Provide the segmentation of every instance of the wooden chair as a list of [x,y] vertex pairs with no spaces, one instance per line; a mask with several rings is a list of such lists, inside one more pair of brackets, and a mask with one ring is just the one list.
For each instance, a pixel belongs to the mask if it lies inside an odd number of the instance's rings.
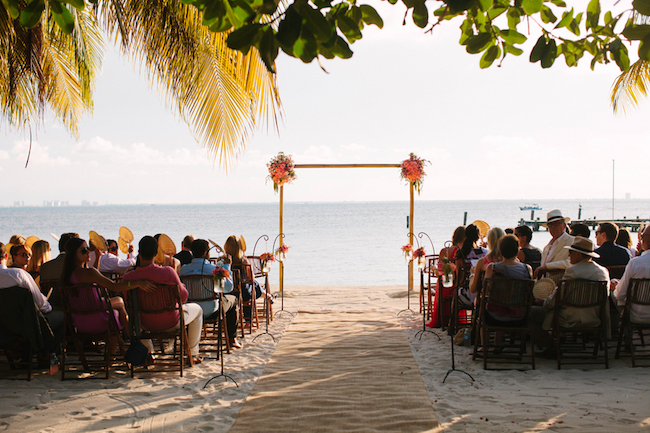
[[[244,337],[244,333],[247,327],[249,334],[252,334],[254,328],[259,330],[259,321],[257,313],[256,298],[254,283],[252,276],[252,271],[250,265],[246,264],[241,264],[239,265],[231,265],[233,277],[233,282],[234,288],[240,293],[240,319],[242,338]],[[242,294],[247,284],[252,285],[252,294],[250,300],[244,302]],[[244,307],[248,307],[250,310],[250,316],[247,318],[243,315]]]
[[[265,273],[262,268],[262,264],[260,256],[247,256],[251,266],[251,270],[253,277],[264,289],[267,294],[270,294],[270,288],[268,280],[268,273]],[[262,315],[269,324],[273,319],[273,304],[269,302],[266,305],[266,301],[257,306],[257,311],[258,317]],[[269,310],[268,318],[265,310],[265,306],[268,306],[268,312]],[[261,278],[262,282],[258,282]]]
[[[617,346],[615,358],[619,359],[622,342],[625,335],[626,346],[629,347],[632,363],[632,367],[636,367],[636,358],[650,359],[650,348],[646,348],[643,333],[644,330],[650,330],[650,323],[636,323],[631,320],[630,314],[632,309],[636,306],[643,309],[650,309],[650,279],[630,279],[627,293],[627,297],[621,321],[621,326],[619,330]],[[638,343],[635,342],[634,335],[635,329],[640,337]],[[636,352],[640,348],[639,353]]]
[[[531,336],[530,362],[532,369],[535,369],[535,362],[534,343],[530,324],[531,308],[533,301],[532,291],[535,281],[531,279],[497,278],[486,279],[485,287],[481,294],[477,324],[480,332],[475,339],[473,360],[479,356],[478,347],[483,340],[483,368],[488,370],[488,363],[491,358],[495,362],[501,362],[509,364],[515,363],[519,364],[526,363],[526,351],[527,335]],[[502,322],[493,325],[487,315],[487,306],[513,310],[521,312],[522,320],[513,321],[509,326],[509,322]],[[507,346],[500,346],[500,352],[490,352],[491,332],[499,333],[520,334],[519,344],[511,344]],[[516,353],[510,349],[517,349]]]
[[543,277],[552,279],[556,285],[557,286],[559,286],[560,282],[562,279],[564,275],[565,271],[565,269],[559,269],[555,270],[547,270]]
[[[115,344],[119,347],[121,356],[126,354],[121,334],[121,329],[116,318],[117,313],[112,309],[109,296],[106,289],[93,284],[76,284],[78,285],[62,286],[60,292],[65,316],[61,355],[61,379],[65,380],[66,372],[78,371],[69,368],[74,365],[82,365],[84,372],[91,371],[91,364],[99,366],[105,370],[105,378],[108,379],[113,355],[110,350],[111,346]],[[102,361],[96,359],[96,353],[85,353],[84,344],[89,341],[104,343]],[[68,359],[69,343],[73,343],[80,362],[74,362]]]
[[425,256],[426,265],[420,272],[420,314],[426,309],[426,318],[427,320],[432,318],[433,310],[433,297],[437,281],[437,274],[438,254]]
[[608,266],[607,269],[609,273],[610,279],[610,280],[615,279],[621,279],[623,275],[626,268],[626,265],[617,265],[615,266]]
[[468,306],[460,302],[458,296],[458,290],[462,287],[469,288],[470,280],[471,264],[460,259],[456,261],[456,271],[455,278],[456,284],[451,293],[451,312],[449,328],[449,334],[453,336],[457,333],[460,328],[472,327],[472,318],[474,314],[474,306]]
[[[151,367],[145,366],[137,370],[144,372],[158,372],[179,371],[182,378],[183,374],[184,360],[186,355],[189,367],[193,367],[193,360],[188,341],[179,287],[175,285],[157,285],[157,290],[153,292],[145,292],[140,289],[129,291],[129,295],[138,296],[138,311],[134,311],[130,314],[151,314],[174,313],[179,314],[179,326],[169,331],[149,331],[143,329],[139,338],[144,339],[158,340],[161,347],[156,356],[155,364]],[[165,354],[162,344],[162,339],[174,339],[174,353],[170,356]],[[135,368],[131,364],[131,376],[134,377]]]
[[[230,353],[231,349],[230,339],[228,338],[227,325],[223,308],[223,302],[221,302],[221,294],[214,291],[214,278],[210,275],[188,275],[179,277],[189,293],[187,302],[197,302],[214,301],[218,302],[219,308],[219,315],[212,317],[203,317],[203,328],[200,346],[203,351],[210,352],[214,351],[217,354],[215,359],[219,359],[219,353],[217,348],[218,338],[224,338],[227,353]],[[219,334],[219,319],[221,315],[222,320],[222,335]],[[210,346],[214,350],[207,350]]]
[[62,303],[60,294],[62,283],[61,279],[54,280],[41,280],[39,284],[40,289],[43,294],[47,297],[48,301],[52,307],[57,307],[62,308]]
[[[608,324],[606,312],[608,298],[606,281],[594,281],[582,279],[573,279],[571,280],[561,280],[557,290],[555,302],[552,333],[556,348],[558,369],[560,369],[562,360],[577,360],[579,364],[591,360],[597,360],[599,349],[603,342],[604,352],[604,365],[608,368],[607,328]],[[567,328],[559,326],[560,311],[567,308],[576,309],[597,309],[600,323],[596,326],[579,325]],[[576,336],[572,343],[565,337],[569,334]],[[590,352],[586,352],[588,345],[593,340],[593,348]],[[583,341],[578,343],[578,333]],[[585,338],[593,335],[593,339]],[[560,351],[564,347],[564,352]]]

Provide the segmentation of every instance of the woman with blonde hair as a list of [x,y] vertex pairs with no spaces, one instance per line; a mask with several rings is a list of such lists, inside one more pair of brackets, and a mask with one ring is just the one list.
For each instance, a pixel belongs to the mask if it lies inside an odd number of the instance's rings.
[[502,260],[502,256],[499,249],[499,240],[505,236],[504,232],[501,228],[495,227],[489,230],[487,234],[487,240],[489,253],[482,258],[478,260],[477,264],[475,268],[474,275],[470,283],[470,293],[468,298],[473,304],[482,286],[484,274],[488,264],[498,262]]
[[33,277],[35,281],[39,284],[40,276],[40,271],[41,265],[51,259],[51,250],[50,246],[48,242],[44,240],[37,240],[32,246],[32,256],[27,265],[25,270]]

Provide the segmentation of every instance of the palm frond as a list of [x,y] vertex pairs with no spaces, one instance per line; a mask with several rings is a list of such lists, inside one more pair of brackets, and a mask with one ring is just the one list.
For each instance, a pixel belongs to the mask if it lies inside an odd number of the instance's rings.
[[633,106],[638,105],[639,101],[642,97],[647,97],[650,84],[650,62],[639,60],[631,65],[629,69],[621,74],[614,83],[611,94],[611,102],[615,113],[621,111],[624,113]]

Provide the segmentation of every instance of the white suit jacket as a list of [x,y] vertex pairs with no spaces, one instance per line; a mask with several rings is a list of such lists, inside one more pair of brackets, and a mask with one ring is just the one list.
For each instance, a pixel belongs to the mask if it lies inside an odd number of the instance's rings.
[[571,246],[573,243],[574,237],[565,232],[557,239],[555,245],[550,243],[545,246],[542,252],[542,256],[541,265],[545,265],[549,270],[562,269],[566,269],[570,267],[569,250],[564,246]]

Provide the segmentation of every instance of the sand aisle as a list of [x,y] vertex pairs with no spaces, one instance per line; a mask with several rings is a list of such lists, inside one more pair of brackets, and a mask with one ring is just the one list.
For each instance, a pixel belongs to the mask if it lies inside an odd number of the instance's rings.
[[304,312],[296,317],[278,345],[274,354],[239,415],[231,432],[282,432],[355,431],[424,432],[433,431],[438,425],[433,409],[404,333],[392,314],[380,313],[329,313],[313,314]]

